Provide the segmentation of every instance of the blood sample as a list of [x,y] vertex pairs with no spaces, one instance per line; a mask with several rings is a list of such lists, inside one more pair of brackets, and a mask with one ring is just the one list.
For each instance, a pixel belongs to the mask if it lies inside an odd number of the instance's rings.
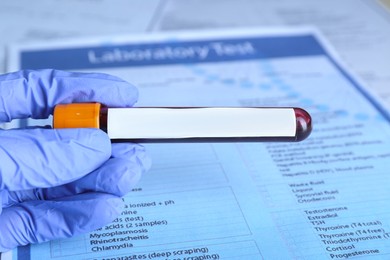
[[121,108],[107,108],[98,103],[78,103],[76,104],[63,104],[57,105],[54,112],[53,123],[54,128],[77,128],[82,127],[99,128],[106,132],[114,142],[130,142],[151,143],[174,142],[265,142],[269,141],[276,142],[289,142],[302,141],[310,135],[312,128],[311,117],[304,109],[292,107],[213,107],[143,107]]

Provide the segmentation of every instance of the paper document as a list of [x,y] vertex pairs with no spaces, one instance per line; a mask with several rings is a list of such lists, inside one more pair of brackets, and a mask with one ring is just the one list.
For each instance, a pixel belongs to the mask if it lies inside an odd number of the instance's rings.
[[13,251],[13,259],[230,259],[336,259],[359,258],[385,259],[390,257],[390,180],[389,176],[390,154],[390,114],[343,66],[318,33],[309,29],[237,30],[220,31],[178,32],[145,35],[92,40],[19,46],[10,50],[9,70],[51,68],[76,71],[106,72],[121,77],[137,86],[140,92],[138,106],[288,106],[301,107],[309,112],[313,119],[313,132],[309,138],[299,143],[221,143],[163,144],[145,145],[153,160],[152,168],[133,191],[125,197],[126,207],[119,218],[105,227],[85,235],[36,245],[21,247]]
[[215,28],[254,26],[314,26],[323,32],[347,64],[367,83],[369,88],[377,92],[390,108],[390,90],[389,86],[390,78],[390,50],[387,46],[390,46],[390,15],[389,11],[390,5],[388,0],[329,0],[325,1],[297,0],[292,1],[288,0],[269,1],[247,0],[211,1],[205,0],[170,0],[164,2],[162,9],[153,23],[152,29],[156,31]]

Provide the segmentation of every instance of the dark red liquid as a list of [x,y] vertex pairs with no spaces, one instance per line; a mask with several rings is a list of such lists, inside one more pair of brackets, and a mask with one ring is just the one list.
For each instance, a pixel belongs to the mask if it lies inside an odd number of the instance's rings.
[[307,138],[310,134],[312,130],[312,123],[311,116],[304,110],[300,108],[294,108],[294,110],[296,118],[296,141],[301,141]]

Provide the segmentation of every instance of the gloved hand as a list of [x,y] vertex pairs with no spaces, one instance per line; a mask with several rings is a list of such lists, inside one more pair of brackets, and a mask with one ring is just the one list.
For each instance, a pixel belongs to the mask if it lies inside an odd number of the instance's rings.
[[[150,162],[142,146],[128,143],[111,144],[107,135],[99,129],[58,129],[36,128],[5,130],[0,129],[0,253],[9,250],[17,246],[68,237],[97,229],[111,222],[120,214],[123,202],[121,196],[129,192],[144,171],[149,168]],[[52,70],[41,70],[37,71],[21,71],[0,76],[0,122],[7,122],[13,119],[30,117],[35,119],[46,118],[52,114],[55,104],[64,103],[96,101],[111,107],[130,107],[136,102],[138,94],[136,88],[118,78],[104,74],[71,73]]]

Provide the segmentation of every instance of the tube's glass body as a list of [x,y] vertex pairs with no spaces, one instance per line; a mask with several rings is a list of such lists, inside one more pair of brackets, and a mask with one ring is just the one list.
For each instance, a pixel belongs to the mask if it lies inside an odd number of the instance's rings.
[[312,128],[311,116],[302,108],[265,108],[251,107],[247,108],[237,107],[188,107],[181,108],[177,107],[167,108],[148,107],[138,108],[112,108],[102,107],[99,103],[71,104],[57,106],[54,115],[54,128],[85,127],[100,128],[108,134],[114,142],[124,142],[128,141],[146,143],[177,142],[275,142],[291,142],[302,141],[310,135]]

